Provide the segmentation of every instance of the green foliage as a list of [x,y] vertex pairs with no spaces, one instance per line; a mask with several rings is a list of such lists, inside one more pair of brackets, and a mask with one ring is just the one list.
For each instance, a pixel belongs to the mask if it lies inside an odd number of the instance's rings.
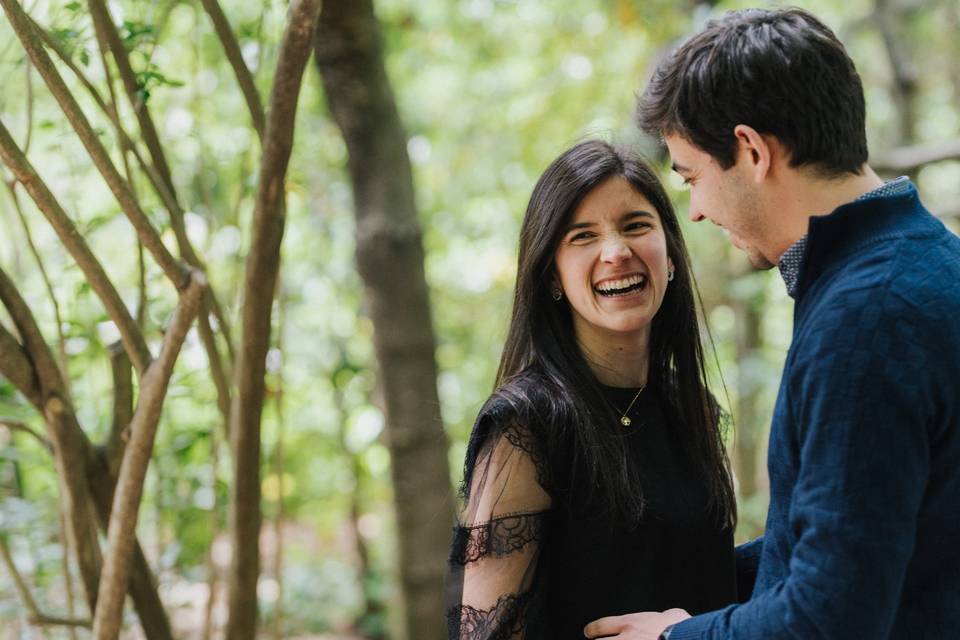
[[[679,214],[686,218],[688,195],[668,172],[657,147],[637,134],[631,120],[634,101],[657,56],[709,17],[709,9],[670,1],[596,0],[574,2],[468,0],[378,1],[391,82],[407,129],[433,304],[441,401],[455,483],[462,469],[464,444],[477,410],[491,390],[512,298],[518,228],[534,181],[557,154],[586,135],[639,145],[660,165]],[[389,629],[388,614],[396,599],[389,457],[377,389],[372,327],[355,267],[351,187],[345,176],[346,149],[328,115],[316,69],[310,66],[304,86],[289,177],[284,261],[267,382],[270,395],[264,411],[262,492],[266,532],[282,507],[285,517],[282,625],[285,636],[359,629],[373,637]],[[238,307],[261,149],[223,49],[198,3],[111,3],[136,72],[140,95],[157,124],[186,215],[187,229],[238,339]],[[154,452],[137,531],[167,593],[206,581],[208,554],[226,523],[230,457],[202,344],[191,332],[176,368]],[[716,349],[713,387],[740,429],[756,433],[761,446],[791,328],[791,303],[775,273],[748,273],[743,257],[729,248],[717,229],[683,223]],[[132,310],[138,305],[140,280],[136,237],[35,71],[30,93],[24,81],[23,55],[7,23],[0,20],[0,118],[22,141],[28,122],[33,122],[31,159],[74,220]],[[95,295],[38,212],[23,198],[32,233],[60,306],[73,402],[89,439],[101,444],[110,430],[113,386],[106,347],[118,337]],[[51,455],[24,433],[0,442],[0,532],[15,546],[34,590],[61,612],[63,586],[58,557],[57,481]],[[918,134],[923,141],[960,136],[958,53],[949,2],[933,2],[904,16],[903,27],[919,69]],[[852,27],[873,8],[871,2],[802,1],[838,30],[858,64],[867,91],[871,149],[882,150],[891,144],[894,116],[883,43],[869,26]],[[266,102],[288,5],[230,0],[223,3]],[[0,197],[0,264],[14,276],[52,346],[58,340],[52,304],[6,194]],[[104,96],[109,96],[85,2],[40,2],[34,16],[84,69]],[[155,353],[177,296],[148,255],[144,283],[147,300],[145,332]],[[917,177],[930,205],[960,201],[960,162],[928,166]],[[133,182],[145,210],[171,249],[175,245],[166,210],[136,167]],[[119,166],[123,167],[112,126],[66,69],[61,70]],[[0,416],[22,420],[43,434],[42,421],[6,380],[0,378]],[[761,343],[744,356],[736,345],[744,307],[759,313]],[[741,502],[741,537],[761,527],[767,499],[762,493]],[[0,626],[20,613],[8,577],[0,571]],[[757,392],[757,423],[738,420],[740,393]],[[130,106],[121,102],[120,119],[133,136],[140,130]],[[262,607],[266,630],[279,607],[264,588]],[[269,535],[265,535],[264,582],[275,579]],[[364,542],[370,564],[361,572],[356,541]],[[720,2],[716,11],[745,6],[747,0]],[[275,467],[281,439],[285,466]]]

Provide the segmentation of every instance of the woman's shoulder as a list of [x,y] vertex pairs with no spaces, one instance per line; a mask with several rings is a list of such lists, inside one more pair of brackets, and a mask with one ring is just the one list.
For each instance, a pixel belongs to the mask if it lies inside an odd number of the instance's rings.
[[473,431],[490,429],[501,430],[511,428],[525,430],[535,434],[540,431],[555,415],[562,396],[558,386],[545,375],[534,370],[526,370],[500,383],[480,408]]
[[554,387],[545,376],[534,372],[524,372],[505,381],[494,390],[480,408],[468,441],[466,460],[467,475],[482,452],[504,442],[523,452],[534,461],[542,480],[546,477],[546,457],[551,448],[548,436],[553,416],[549,401]]

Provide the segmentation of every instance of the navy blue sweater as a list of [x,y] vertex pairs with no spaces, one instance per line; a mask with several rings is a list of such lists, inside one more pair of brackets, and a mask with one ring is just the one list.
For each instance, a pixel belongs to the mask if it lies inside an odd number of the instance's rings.
[[912,184],[905,194],[848,203],[827,216],[812,218],[798,284],[793,333],[774,414],[769,446],[770,505],[764,537],[738,550],[741,569],[760,558],[754,591],[748,602],[692,618],[673,627],[671,640],[695,638],[780,639],[960,639],[960,240],[924,209]]

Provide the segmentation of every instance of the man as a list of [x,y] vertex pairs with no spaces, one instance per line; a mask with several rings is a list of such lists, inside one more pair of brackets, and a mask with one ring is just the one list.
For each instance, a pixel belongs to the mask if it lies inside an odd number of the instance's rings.
[[862,85],[853,64],[833,33],[809,13],[792,9],[735,11],[707,25],[660,66],[641,99],[638,112],[642,128],[663,136],[676,170],[690,186],[690,217],[717,223],[758,269],[778,265],[795,304],[794,330],[772,422],[769,450],[770,503],[765,536],[738,549],[738,574],[747,576],[756,568],[754,587],[745,582],[747,602],[693,617],[678,609],[604,618],[586,626],[586,637],[655,638],[939,639],[960,638],[960,241],[923,207],[914,186],[905,177],[884,184],[868,166]]

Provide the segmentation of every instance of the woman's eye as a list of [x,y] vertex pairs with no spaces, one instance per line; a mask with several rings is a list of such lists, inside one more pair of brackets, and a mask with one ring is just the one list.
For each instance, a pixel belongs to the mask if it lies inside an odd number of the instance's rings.
[[585,240],[590,238],[593,234],[583,231],[585,232],[580,232],[573,235],[570,239],[571,242],[575,242],[579,240]]
[[646,229],[651,227],[650,223],[644,222],[635,222],[627,225],[626,228],[627,231],[634,231]]

